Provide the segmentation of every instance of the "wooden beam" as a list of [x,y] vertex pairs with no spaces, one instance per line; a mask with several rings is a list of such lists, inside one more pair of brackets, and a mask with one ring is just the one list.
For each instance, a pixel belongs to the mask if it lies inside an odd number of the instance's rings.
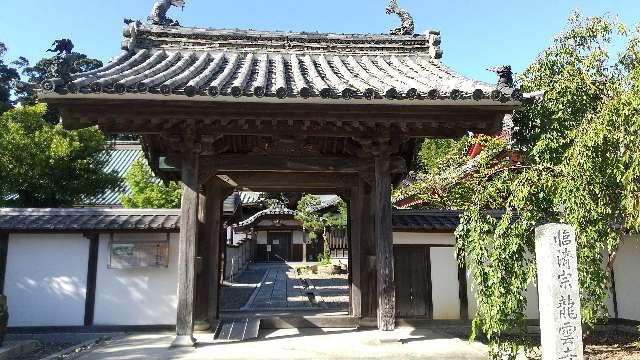
[[198,163],[199,155],[190,149],[186,149],[183,156],[181,173],[182,183],[182,192],[178,266],[178,297],[176,331],[176,337],[171,346],[176,347],[194,346],[195,342],[193,335],[194,325],[194,318],[195,262],[196,241],[198,226],[198,200],[199,196],[198,169]]
[[4,294],[5,286],[6,269],[7,263],[8,244],[9,240],[9,232],[0,232],[0,294]]
[[86,285],[85,307],[84,316],[84,326],[91,326],[93,325],[95,309],[97,270],[99,250],[99,233],[84,234],[85,236],[90,241],[89,248]]
[[343,189],[355,186],[357,183],[357,176],[354,174],[346,174],[315,172],[295,173],[264,172],[228,172],[218,175],[226,175],[235,183],[239,186],[252,188],[254,191],[267,190],[275,190],[292,191],[324,189],[330,190]]
[[[228,171],[270,171],[293,172],[354,172],[372,170],[372,164],[359,158],[341,157],[320,157],[316,156],[302,157],[298,154],[292,154],[292,156],[268,155],[227,155],[209,156],[201,158],[201,165],[204,169],[209,166],[218,169],[223,172]],[[404,159],[398,157],[392,160],[400,167],[404,165]]]
[[361,231],[362,199],[361,192],[359,187],[354,187],[351,191],[351,196],[349,202],[348,224],[350,232],[349,237],[350,241],[349,252],[349,256],[350,260],[349,269],[351,283],[350,292],[350,315],[359,319],[362,315],[361,280]]
[[425,102],[424,106],[380,105],[371,104],[366,106],[353,104],[337,105],[288,104],[214,103],[186,101],[182,102],[176,101],[97,100],[50,100],[59,104],[65,128],[76,129],[98,124],[104,131],[143,134],[164,132],[169,128],[179,129],[185,121],[193,121],[199,133],[206,134],[218,133],[241,135],[283,134],[298,135],[302,132],[312,133],[316,136],[330,136],[345,137],[370,134],[372,128],[376,128],[376,136],[390,136],[397,134],[405,134],[412,137],[424,137],[433,136],[450,137],[464,134],[468,131],[487,133],[497,128],[500,120],[496,115],[510,113],[514,107],[497,104],[493,106],[475,106],[471,105],[453,106],[435,106]]
[[[373,171],[373,164],[363,159],[348,157],[318,157],[314,156],[304,157],[269,155],[218,155],[214,156],[202,156],[200,160],[200,168],[205,172],[209,173],[211,169],[215,169],[219,172],[268,172],[291,173],[324,172],[341,173],[369,172]],[[390,161],[391,173],[402,173],[406,171],[406,161],[401,157],[392,157]],[[167,156],[165,162],[178,170],[180,169],[180,155]]]
[[378,329],[385,331],[390,331],[395,329],[395,295],[394,272],[393,241],[392,225],[391,188],[391,177],[389,171],[389,159],[382,157],[378,157],[374,159],[375,177],[374,193],[375,221],[376,255],[377,273],[377,294],[378,300],[377,317]]

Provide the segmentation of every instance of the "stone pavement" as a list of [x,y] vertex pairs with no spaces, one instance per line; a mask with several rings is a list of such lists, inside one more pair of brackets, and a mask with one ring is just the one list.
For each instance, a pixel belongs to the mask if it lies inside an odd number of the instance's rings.
[[377,330],[333,329],[298,329],[262,330],[257,341],[215,343],[211,334],[200,333],[195,335],[199,343],[193,348],[170,349],[169,345],[173,339],[174,334],[145,334],[131,335],[118,339],[79,358],[81,360],[100,360],[123,359],[129,360],[146,359],[163,360],[176,359],[185,360],[208,359],[245,359],[258,358],[262,360],[313,359],[455,359],[482,360],[487,359],[487,349],[485,345],[453,337],[431,329],[400,328],[391,332],[381,332]]
[[222,291],[221,311],[239,310],[247,304],[255,290],[261,283],[266,273],[266,268],[252,264],[250,264],[246,270],[234,278],[232,282],[225,281]]
[[301,279],[296,277],[289,277],[288,271],[292,269],[285,263],[277,263],[275,264],[263,264],[262,266],[266,268],[266,274],[261,284],[255,291],[248,303],[243,308],[243,310],[256,310],[267,311],[290,310],[307,310],[320,309],[321,307],[316,304],[311,303],[305,285]]

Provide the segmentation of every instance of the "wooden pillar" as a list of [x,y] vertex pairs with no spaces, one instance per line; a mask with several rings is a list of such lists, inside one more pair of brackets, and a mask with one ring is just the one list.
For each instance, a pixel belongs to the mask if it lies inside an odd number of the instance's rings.
[[350,296],[351,300],[350,315],[359,319],[362,315],[361,278],[361,233],[362,197],[359,187],[354,187],[351,192],[351,197],[349,203],[349,215],[348,220],[350,232],[349,236],[350,240],[349,245],[349,255],[351,262],[349,268],[351,279],[351,291]]
[[209,261],[208,267],[209,275],[209,287],[207,313],[207,317],[212,329],[215,328],[218,318],[220,279],[219,271],[220,261],[220,245],[221,239],[220,235],[222,204],[222,197],[221,188],[217,181],[213,181],[207,185],[205,191],[208,200],[206,210],[208,223],[207,224],[207,240],[209,245],[208,249],[209,251],[208,255]]
[[378,299],[377,316],[377,322],[379,330],[388,331],[395,329],[395,298],[393,244],[391,194],[391,185],[390,162],[388,158],[384,157],[376,157],[374,161],[375,175],[374,197],[375,217],[374,227],[375,231],[376,249],[377,281],[377,295]]
[[195,275],[196,279],[195,296],[195,312],[194,329],[197,331],[203,331],[209,328],[208,317],[208,308],[209,278],[209,246],[207,228],[209,222],[206,211],[207,197],[205,191],[200,191],[198,203],[198,230],[195,265]]
[[372,187],[374,180],[373,174],[361,174],[361,178],[359,182],[359,194],[361,201],[360,232],[361,262],[361,314],[363,318],[370,319],[376,317],[377,311],[377,288],[376,261],[376,246],[374,236],[374,212]]
[[176,347],[194,346],[195,342],[193,335],[194,325],[194,308],[196,240],[198,229],[198,213],[199,183],[198,179],[199,155],[189,149],[183,153],[181,167],[182,191],[179,245],[178,270],[178,297],[176,331],[176,337],[171,346]]
[[93,233],[84,235],[90,242],[88,260],[85,303],[84,326],[93,326],[96,294],[97,266],[98,262],[99,240],[99,233]]
[[7,232],[0,231],[0,294],[4,294],[5,286],[6,269],[7,263],[8,244],[9,240],[9,233]]

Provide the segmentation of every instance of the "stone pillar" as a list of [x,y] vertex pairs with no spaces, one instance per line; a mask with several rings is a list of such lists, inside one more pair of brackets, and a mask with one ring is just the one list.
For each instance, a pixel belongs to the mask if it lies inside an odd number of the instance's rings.
[[583,359],[582,327],[581,319],[575,230],[570,226],[562,224],[548,224],[536,228],[535,235],[536,241],[536,258],[538,278],[539,303],[542,356],[543,360]]
[[181,214],[179,242],[178,273],[178,297],[176,331],[177,335],[171,346],[179,347],[192,346],[196,343],[193,337],[194,323],[195,264],[196,240],[198,229],[198,210],[199,188],[198,174],[199,162],[199,154],[188,149],[184,151],[181,164],[182,186]]
[[392,222],[391,189],[390,163],[388,158],[384,157],[376,157],[374,161],[375,176],[374,195],[375,218],[374,223],[374,230],[376,246],[377,288],[378,307],[377,308],[377,322],[379,330],[388,331],[395,330],[395,297],[393,243]]

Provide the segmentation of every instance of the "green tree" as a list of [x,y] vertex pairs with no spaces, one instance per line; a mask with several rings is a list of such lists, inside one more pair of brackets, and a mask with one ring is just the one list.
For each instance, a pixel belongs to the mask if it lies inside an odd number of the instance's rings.
[[[507,164],[498,168],[493,164],[477,169],[472,179],[475,183],[456,232],[459,262],[465,262],[472,272],[478,299],[478,311],[473,323],[474,337],[479,331],[489,339],[493,357],[506,354],[513,356],[518,348],[527,342],[525,330],[526,287],[535,281],[535,258],[534,227],[544,221],[569,223],[577,229],[578,261],[583,321],[589,328],[607,316],[604,301],[608,293],[610,272],[616,252],[625,232],[637,232],[640,226],[640,87],[640,50],[639,29],[631,31],[613,19],[598,17],[586,18],[576,13],[570,18],[567,30],[555,38],[553,42],[518,79],[524,92],[545,91],[544,99],[530,103],[514,113],[515,145],[525,156],[525,165],[514,167]],[[618,57],[609,55],[614,39],[620,39],[627,46]],[[494,207],[500,202],[506,214],[496,218],[484,210]],[[509,332],[517,337],[504,337]],[[612,254],[603,259],[603,253]],[[603,269],[603,261],[609,264]]]
[[141,158],[136,161],[128,171],[125,177],[125,181],[131,190],[131,194],[122,196],[121,200],[124,206],[128,208],[180,208],[181,196],[181,185],[177,182],[171,182],[164,184],[157,178],[153,174],[145,159]]
[[41,105],[17,107],[6,112],[0,116],[0,188],[0,201],[3,205],[25,207],[48,207],[71,206],[79,202],[84,197],[96,196],[107,190],[117,190],[121,184],[116,173],[105,173],[103,169],[108,161],[108,144],[101,132],[94,128],[71,131],[64,130],[61,126],[55,126],[43,120],[47,105]]
[[[321,201],[319,197],[315,195],[303,195],[298,203],[295,219],[301,222],[304,230],[309,234],[309,238],[313,241],[317,240],[318,236],[321,235],[326,239],[329,231],[333,229],[345,229],[347,225],[347,207],[345,202],[341,199],[335,206],[335,211],[320,211]],[[323,255],[318,259],[321,263],[325,264],[330,261],[329,250],[327,242],[325,240]]]
[[[400,186],[392,191],[392,200],[395,201],[409,197],[419,198],[421,207],[451,209],[460,209],[465,207],[471,199],[479,182],[484,181],[483,170],[501,166],[499,155],[506,150],[506,141],[487,136],[481,136],[473,139],[467,137],[456,140],[427,139],[423,144],[417,158],[418,166],[418,171],[412,175],[414,180],[407,186]],[[483,150],[477,157],[471,159],[465,151],[468,146],[477,143],[482,144]],[[498,198],[493,201],[495,206],[499,207],[504,199]]]
[[22,59],[15,61],[11,64],[6,64],[4,61],[4,57],[7,51],[7,48],[4,43],[0,42],[0,115],[12,107],[14,103],[12,99],[12,92],[15,86],[16,82],[20,80],[20,75],[16,66],[10,66],[13,65],[19,65]]

